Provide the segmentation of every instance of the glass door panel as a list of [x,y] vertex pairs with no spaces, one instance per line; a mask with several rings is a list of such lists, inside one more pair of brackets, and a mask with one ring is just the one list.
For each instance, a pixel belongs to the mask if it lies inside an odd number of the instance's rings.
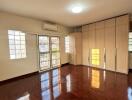
[[59,37],[55,37],[43,36],[39,36],[39,57],[40,69],[41,71],[44,70],[52,68],[59,67],[60,65],[60,52],[59,41]]
[[51,55],[52,61],[52,67],[59,67],[60,63],[60,54],[59,41],[59,37],[51,37],[51,53],[52,57]]
[[43,53],[45,52],[49,52],[49,37],[47,36],[39,36],[39,51]]
[[41,70],[47,69],[50,68],[50,54],[48,53],[44,53],[46,54],[40,54],[40,66]]
[[51,68],[50,67],[50,54],[49,41],[49,37],[47,36],[39,36],[39,53],[40,57],[39,55],[40,59],[39,57],[40,61],[40,70],[43,70]]

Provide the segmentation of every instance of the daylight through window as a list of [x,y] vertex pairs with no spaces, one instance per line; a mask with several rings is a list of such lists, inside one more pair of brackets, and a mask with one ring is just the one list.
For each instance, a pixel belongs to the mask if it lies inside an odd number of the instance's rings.
[[128,48],[129,46],[129,51],[132,51],[132,32],[130,33],[129,34],[129,43],[128,46],[129,44]]
[[26,56],[26,48],[25,37],[25,33],[21,32],[22,31],[8,30],[8,35],[9,43],[10,55],[10,59],[16,59],[25,58]]

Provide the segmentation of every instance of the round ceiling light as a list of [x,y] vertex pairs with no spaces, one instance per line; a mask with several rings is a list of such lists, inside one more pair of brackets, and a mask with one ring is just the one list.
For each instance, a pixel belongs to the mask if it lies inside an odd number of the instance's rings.
[[81,13],[83,9],[81,8],[83,7],[77,6],[75,7],[73,7],[72,10],[73,13]]

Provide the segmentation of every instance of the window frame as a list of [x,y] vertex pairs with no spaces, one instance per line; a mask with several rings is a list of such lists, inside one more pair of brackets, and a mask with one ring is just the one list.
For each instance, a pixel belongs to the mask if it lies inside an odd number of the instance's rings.
[[[130,43],[130,40],[132,40],[132,32],[129,32],[129,35],[128,35],[128,52],[132,53],[132,48],[131,48],[131,50],[130,50],[130,45],[132,47],[132,44]],[[131,34],[131,37],[130,34]],[[132,42],[132,41],[131,42]]]
[[[22,31],[16,30],[8,30],[8,44],[9,50],[10,60],[26,59],[25,58],[27,57],[26,42],[26,33]],[[18,32],[20,34],[15,34]],[[19,42],[19,43],[16,42],[20,41]],[[12,44],[11,42],[12,40]],[[14,49],[13,47],[14,45]]]

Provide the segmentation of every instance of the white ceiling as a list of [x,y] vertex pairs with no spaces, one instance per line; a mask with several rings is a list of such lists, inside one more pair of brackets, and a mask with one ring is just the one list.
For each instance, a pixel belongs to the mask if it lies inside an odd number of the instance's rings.
[[[115,16],[127,13],[132,13],[132,0],[0,0],[0,10],[8,12],[13,13],[20,15],[31,17],[43,20],[53,21],[54,22],[68,26],[78,26],[84,24],[90,23],[92,22],[101,20]],[[73,14],[70,10],[71,6],[78,4],[83,5],[84,9],[82,13],[78,14]]]

